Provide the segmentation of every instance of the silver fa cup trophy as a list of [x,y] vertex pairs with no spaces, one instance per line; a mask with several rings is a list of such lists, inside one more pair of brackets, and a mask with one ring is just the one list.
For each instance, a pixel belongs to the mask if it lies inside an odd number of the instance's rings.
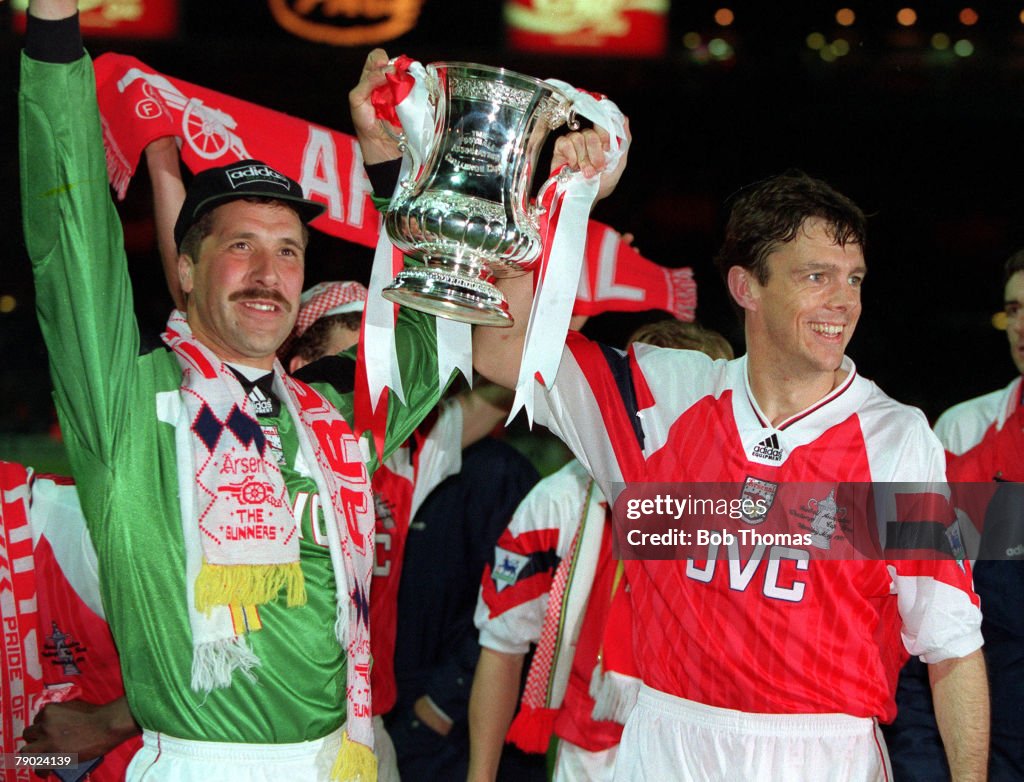
[[426,66],[433,132],[422,161],[414,161],[410,175],[402,181],[385,216],[385,228],[392,243],[408,256],[423,263],[399,273],[383,293],[387,299],[418,310],[472,324],[508,326],[513,323],[504,297],[493,284],[493,278],[524,273],[541,254],[537,209],[529,197],[538,156],[550,131],[564,124],[577,127],[569,96],[560,90],[537,79],[503,69],[474,64],[441,62]]

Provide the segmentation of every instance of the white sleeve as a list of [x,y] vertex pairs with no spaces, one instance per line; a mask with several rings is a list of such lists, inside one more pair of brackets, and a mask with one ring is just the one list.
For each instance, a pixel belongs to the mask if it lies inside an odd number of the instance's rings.
[[97,556],[87,529],[75,485],[58,483],[44,476],[37,476],[32,483],[31,508],[29,518],[34,545],[44,536],[49,543],[55,558],[68,582],[85,604],[101,618],[105,617],[100,597]]
[[[962,545],[954,545],[951,537],[951,545],[958,559],[939,558],[932,560],[891,560],[888,566],[902,621],[902,639],[909,653],[930,664],[954,657],[961,657],[982,646],[981,613]],[[927,426],[922,415],[901,427],[901,447],[895,455],[890,478],[898,488],[915,478],[914,484],[949,492],[945,481],[944,456],[941,444]],[[952,525],[946,534],[957,531]]]
[[568,553],[586,505],[589,477],[577,462],[571,462],[559,471],[538,483],[517,508],[508,527],[498,540],[493,561],[485,571],[474,617],[481,646],[505,653],[524,653],[539,639],[548,603],[549,587],[558,564]]
[[[932,664],[951,658],[964,656],[981,647],[983,643],[981,632],[981,611],[961,586],[952,585],[936,576],[901,576],[891,564],[889,568],[897,593],[899,609],[903,622],[902,639],[910,655],[919,656],[925,663]],[[946,561],[936,563],[957,567]]]

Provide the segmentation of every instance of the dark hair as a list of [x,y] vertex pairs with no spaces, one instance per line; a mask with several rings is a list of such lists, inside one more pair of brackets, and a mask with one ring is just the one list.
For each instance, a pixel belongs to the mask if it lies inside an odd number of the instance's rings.
[[348,312],[321,317],[312,324],[298,337],[285,346],[287,352],[282,361],[286,366],[292,358],[298,356],[311,362],[323,357],[325,353],[327,344],[333,334],[335,327],[351,330],[359,330],[361,324],[362,312]]
[[627,343],[639,342],[660,347],[695,350],[702,352],[714,359],[734,359],[734,352],[728,341],[718,332],[705,328],[697,323],[685,322],[670,318],[653,322],[640,327],[632,334]]
[[1003,282],[1004,286],[1008,283],[1011,277],[1018,272],[1024,271],[1024,248],[1012,254],[1006,261],[1004,265],[1004,277]]
[[864,248],[866,239],[866,218],[858,206],[826,183],[797,170],[791,170],[741,190],[733,202],[723,244],[715,258],[715,263],[723,279],[727,280],[730,267],[738,266],[751,271],[762,285],[767,283],[769,274],[767,259],[779,246],[795,239],[803,223],[810,218],[819,218],[825,221],[829,237],[838,245],[857,244]]
[[[199,217],[187,230],[183,236],[178,249],[179,254],[190,256],[194,264],[198,262],[201,242],[212,232],[213,222],[213,215],[218,207],[231,201],[224,201],[215,207],[204,212]],[[243,197],[235,200],[243,200],[249,203],[278,205],[294,212],[301,220],[301,216],[295,208],[286,201],[265,197]],[[302,222],[302,240],[304,248],[308,243],[309,236],[307,226]]]
[[213,220],[212,211],[206,211],[187,230],[178,249],[179,254],[189,256],[194,263],[198,262],[199,250],[202,240],[211,233]]

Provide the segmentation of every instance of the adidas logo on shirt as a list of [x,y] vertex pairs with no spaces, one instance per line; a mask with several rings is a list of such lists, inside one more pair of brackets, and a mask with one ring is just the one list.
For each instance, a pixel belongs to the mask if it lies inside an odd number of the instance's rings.
[[781,462],[783,458],[783,454],[779,444],[777,434],[773,433],[754,447],[751,456],[754,458],[758,458],[770,461]]
[[253,406],[255,413],[259,416],[271,415],[274,410],[273,400],[268,398],[259,387],[254,385],[250,390],[248,394],[249,399]]

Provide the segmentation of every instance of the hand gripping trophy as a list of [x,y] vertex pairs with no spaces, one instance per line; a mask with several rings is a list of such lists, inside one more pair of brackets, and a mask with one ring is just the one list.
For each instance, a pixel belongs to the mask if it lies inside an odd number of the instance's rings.
[[[504,69],[466,63],[440,62],[424,66],[400,57],[395,68],[406,68],[413,85],[408,96],[395,106],[402,132],[397,138],[405,155],[402,176],[383,220],[387,235],[395,247],[422,265],[402,270],[382,294],[391,301],[456,321],[493,326],[512,325],[504,298],[492,282],[495,277],[517,275],[535,267],[542,254],[542,227],[551,236],[550,205],[572,176],[567,172],[544,183],[535,204],[529,199],[538,156],[550,132],[565,124],[575,130],[577,113],[606,127],[622,121],[615,104],[578,91],[563,82],[540,80]],[[585,242],[585,219],[576,239],[578,259],[556,273],[572,277],[568,282],[574,292]]]

